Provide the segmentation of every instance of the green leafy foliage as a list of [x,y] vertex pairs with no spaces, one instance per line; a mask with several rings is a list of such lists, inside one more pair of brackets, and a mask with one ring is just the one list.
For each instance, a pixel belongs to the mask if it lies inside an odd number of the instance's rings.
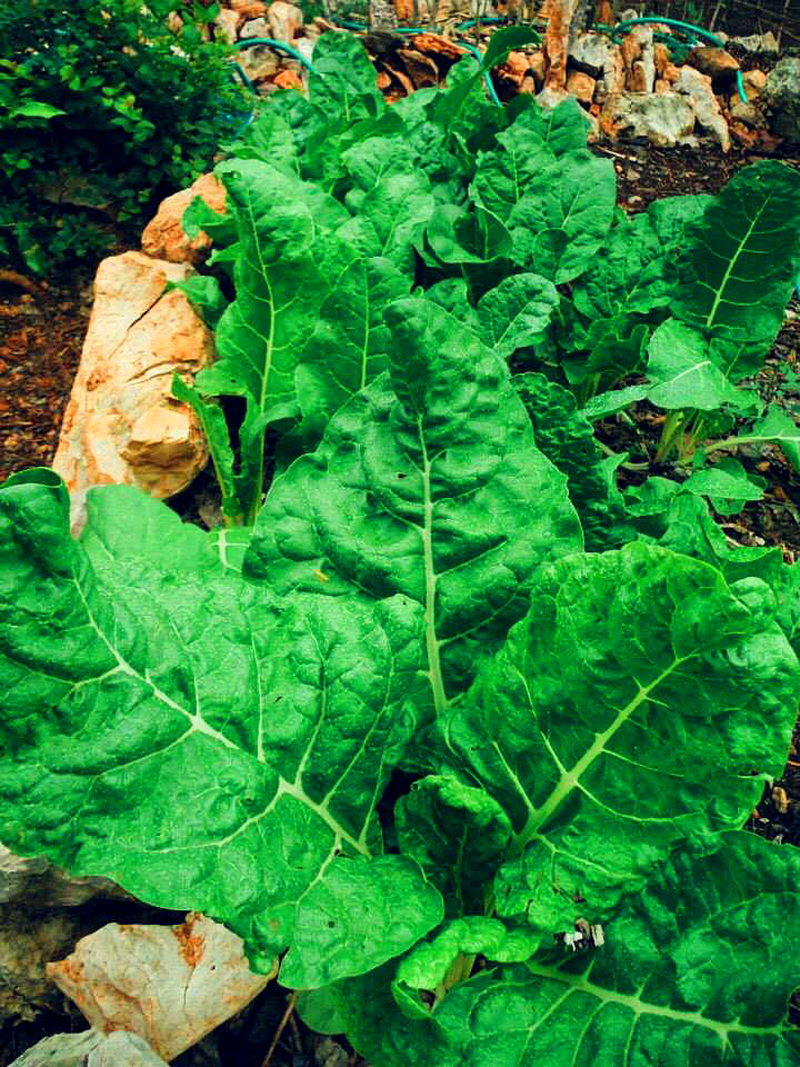
[[[134,0],[70,0],[22,0],[0,11],[0,173],[5,189],[0,216],[0,257],[38,273],[85,255],[95,254],[113,239],[113,223],[141,224],[157,198],[186,186],[210,166],[215,153],[236,125],[247,102],[232,80],[224,46],[204,41],[199,29],[214,17],[219,7],[181,0],[156,0],[145,8]],[[183,29],[173,33],[166,24],[170,11],[180,15]],[[54,203],[60,225],[54,226]]]
[[[42,855],[78,875],[107,875],[148,903],[204,911],[239,933],[253,969],[267,974],[280,954],[280,982],[300,992],[299,1011],[317,1031],[345,1034],[374,1067],[687,1067],[789,1067],[800,1064],[800,1039],[786,1012],[800,972],[787,938],[798,925],[799,851],[741,832],[763,786],[782,770],[800,700],[800,573],[773,548],[734,548],[710,512],[733,515],[762,495],[761,480],[729,452],[778,445],[797,462],[800,434],[786,411],[761,405],[741,384],[763,358],[797,253],[795,215],[775,246],[775,197],[795,187],[783,164],[767,163],[716,198],[671,198],[628,220],[614,209],[614,170],[585,149],[586,119],[574,102],[544,113],[529,99],[498,109],[487,103],[475,61],[457,63],[445,85],[386,108],[362,46],[345,34],[320,38],[309,97],[279,93],[216,170],[229,195],[225,216],[194,202],[184,223],[213,235],[215,272],[181,285],[215,332],[219,359],[191,385],[176,379],[175,394],[196,409],[209,439],[227,525],[206,534],[131,487],[92,488],[80,506],[50,470],[15,474],[0,490],[0,841],[22,855]],[[674,442],[698,441],[704,425],[719,434],[685,467],[620,490],[615,475],[624,462],[595,436],[593,421],[644,399],[668,412]],[[754,327],[748,336],[739,279],[750,278],[757,254],[770,259],[762,284],[749,283]],[[238,397],[244,420],[234,427],[225,397]],[[499,35],[484,68],[517,37]]]

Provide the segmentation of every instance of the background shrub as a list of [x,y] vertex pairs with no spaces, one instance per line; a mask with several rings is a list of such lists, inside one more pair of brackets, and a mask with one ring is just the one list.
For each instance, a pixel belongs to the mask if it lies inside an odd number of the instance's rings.
[[140,225],[158,198],[185,186],[210,166],[218,145],[237,124],[247,101],[231,77],[224,44],[204,40],[202,26],[214,18],[220,6],[165,0],[109,0],[21,0],[0,9],[0,181],[6,191],[0,199],[0,259],[40,274],[73,258],[95,253],[112,240],[110,222]]

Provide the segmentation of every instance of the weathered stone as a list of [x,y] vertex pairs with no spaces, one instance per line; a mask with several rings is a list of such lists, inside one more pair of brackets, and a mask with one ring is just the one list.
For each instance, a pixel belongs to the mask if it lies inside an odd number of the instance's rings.
[[265,12],[259,17],[250,19],[243,24],[239,32],[240,40],[264,37],[270,37],[271,33],[269,23]]
[[280,65],[280,60],[276,51],[267,46],[257,45],[241,50],[237,55],[237,59],[252,82],[257,84],[273,78],[278,72]]
[[270,29],[270,37],[288,44],[293,43],[296,33],[303,25],[303,14],[300,8],[283,0],[276,0],[270,6],[267,13]]
[[760,53],[777,55],[779,52],[779,45],[772,31],[768,31],[764,34],[756,34],[748,36],[730,38],[728,43],[737,45],[745,51],[752,54],[756,54]]
[[47,908],[77,906],[99,895],[129,899],[129,895],[113,882],[101,877],[73,878],[52,865],[42,857],[20,858],[0,843],[0,904],[20,902],[31,908]]
[[147,255],[172,262],[185,262],[196,264],[202,261],[211,244],[211,239],[202,231],[196,238],[188,238],[182,227],[182,218],[185,211],[197,196],[201,197],[208,206],[217,213],[225,212],[226,196],[224,188],[212,174],[206,174],[197,179],[189,188],[174,194],[162,201],[155,216],[146,227],[142,235],[142,249]]
[[762,100],[770,112],[772,129],[791,144],[800,143],[800,58],[786,57],[779,62],[767,77],[762,93]]
[[109,924],[79,941],[70,957],[46,967],[51,980],[74,1001],[94,1029],[104,1032],[123,1030],[137,1034],[169,1062],[248,1004],[265,987],[277,971],[277,961],[270,975],[252,974],[243,953],[242,940],[224,926],[194,912],[179,926]]
[[763,113],[752,103],[745,103],[737,98],[733,102],[730,109],[731,118],[747,127],[754,129],[765,128],[766,124]]
[[231,9],[223,7],[214,19],[214,23],[218,32],[216,36],[232,44],[236,42],[238,35],[238,29],[242,19],[238,13]]
[[[503,77],[519,86],[522,82],[527,74],[530,66],[528,56],[523,53],[512,51],[508,55],[504,64],[498,71]],[[410,74],[414,72],[409,71]]]
[[76,910],[30,910],[16,904],[0,907],[0,1021],[15,1017],[30,1021],[44,1010],[57,1008],[61,996],[46,974],[46,963],[71,949],[77,939],[92,930],[89,922]]
[[766,82],[767,76],[763,71],[756,69],[743,73],[743,80],[748,101],[752,102],[760,96],[764,88]]
[[9,1067],[168,1067],[138,1035],[119,1031],[106,1035],[94,1030],[88,1030],[81,1033],[59,1034],[43,1039],[13,1062]]
[[[79,367],[64,420],[53,466],[73,493],[100,484],[133,484],[156,497],[165,498],[183,490],[203,468],[208,458],[205,440],[193,412],[170,397],[173,373],[189,378],[214,358],[213,338],[181,291],[162,292],[167,281],[179,282],[193,273],[191,266],[153,259],[142,253],[128,252],[102,261],[95,280],[95,301]],[[166,440],[152,440],[152,427],[161,424],[167,432]]]
[[623,58],[619,47],[613,44],[607,36],[595,33],[587,33],[578,38],[571,48],[569,56],[570,64],[594,77],[602,80],[602,88],[605,95],[623,90],[625,75]]
[[667,45],[660,41],[654,43],[654,61],[658,78],[664,78],[665,72],[671,63],[670,53]]
[[678,92],[686,95],[690,99],[698,124],[714,136],[724,152],[728,152],[730,148],[730,135],[728,126],[712,88],[712,81],[710,77],[689,66],[683,66],[675,87]]
[[740,69],[738,61],[725,50],[717,47],[695,47],[688,57],[688,62],[692,67],[711,78],[716,85],[727,85],[735,81],[737,73]]
[[566,88],[568,93],[573,96],[581,102],[590,105],[593,99],[596,85],[595,79],[580,71],[573,71],[568,76]]
[[658,146],[671,146],[677,144],[692,143],[691,135],[694,128],[695,117],[691,102],[684,96],[673,91],[661,94],[623,94],[609,99],[601,118],[601,128],[612,137],[643,138]]

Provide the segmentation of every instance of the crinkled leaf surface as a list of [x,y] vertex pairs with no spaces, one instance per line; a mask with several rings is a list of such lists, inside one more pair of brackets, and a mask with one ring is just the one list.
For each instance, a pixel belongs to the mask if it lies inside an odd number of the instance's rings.
[[603,457],[594,435],[591,421],[578,409],[574,394],[538,373],[530,372],[513,376],[512,380],[530,416],[537,446],[557,468],[567,475],[569,496],[580,517],[588,551],[606,548],[608,531],[620,519],[622,499],[616,487],[615,473],[620,457]]
[[581,313],[591,319],[604,319],[630,312],[646,313],[669,302],[670,292],[665,275],[665,249],[654,225],[647,213],[641,213],[617,222],[592,262],[590,269],[577,285],[573,294],[575,305]]
[[517,349],[534,344],[542,338],[559,306],[560,297],[552,282],[535,274],[522,273],[510,276],[483,296],[479,302],[477,310],[481,336],[485,343],[504,358],[510,358]]
[[244,569],[248,577],[265,580],[280,594],[296,589],[325,594],[381,598],[399,591],[424,607],[429,680],[438,711],[473,678],[477,659],[500,645],[510,625],[524,614],[533,573],[541,563],[582,547],[578,519],[566,496],[566,480],[535,447],[531,425],[502,360],[438,306],[418,297],[391,304],[386,317],[393,335],[390,372],[360,392],[334,416],[316,453],[297,460],[272,486],[257,525]]
[[329,291],[320,308],[307,342],[299,354],[295,379],[303,420],[300,430],[305,450],[315,446],[332,414],[352,396],[387,368],[390,335],[383,319],[383,312],[390,303],[408,294],[410,281],[385,257],[364,257],[359,248],[344,241],[328,240],[320,248],[319,265],[328,282]]
[[760,776],[780,773],[796,712],[800,675],[796,659],[774,619],[775,603],[764,584],[752,578],[729,589],[716,569],[665,550],[634,543],[617,552],[571,557],[542,571],[532,589],[530,613],[511,633],[505,647],[482,672],[465,701],[452,710],[442,729],[448,747],[508,812],[517,835],[494,884],[498,915],[524,920],[541,930],[568,929],[578,916],[604,921],[623,896],[638,889],[679,840],[689,835],[701,837],[742,824],[761,792]]
[[508,216],[507,223],[514,240],[514,258],[522,267],[551,277],[557,284],[574,280],[586,271],[594,254],[605,240],[612,224],[616,195],[615,175],[611,161],[599,158],[586,149],[569,152],[540,169],[525,183],[525,191]]
[[91,555],[70,539],[66,488],[52,474],[49,481],[20,479],[0,489],[0,683],[5,694],[0,771],[0,838],[20,855],[42,854],[76,874],[105,873],[142,899],[165,907],[204,911],[241,934],[254,966],[269,966],[269,957],[292,941],[295,913],[309,887],[320,884],[338,852],[368,856],[382,848],[374,810],[391,769],[399,760],[414,726],[415,691],[423,685],[424,622],[420,606],[401,596],[380,604],[318,597],[279,606],[266,589],[248,586],[230,570],[216,574],[158,569],[157,562]]
[[[338,1002],[359,1050],[377,1067],[426,1067],[433,1062],[444,1067],[576,1067],[685,1067],[689,1064],[717,1067],[790,1067],[800,1062],[800,1031],[786,1021],[788,998],[800,981],[798,956],[786,950],[786,935],[800,924],[796,887],[800,872],[800,856],[793,846],[780,846],[736,830],[722,836],[720,850],[709,856],[687,849],[674,852],[638,897],[631,900],[605,928],[605,944],[595,952],[481,973],[450,991],[427,1018],[413,1020],[390,1004],[386,970],[337,988]],[[429,966],[421,977],[436,976],[436,955],[432,946]]]
[[405,952],[442,920],[444,911],[442,898],[434,886],[427,882],[419,865],[407,856],[385,855],[370,860],[360,857],[335,859],[322,880],[312,886],[298,909],[295,926],[294,944],[282,963],[280,977],[281,983],[296,988],[317,988],[344,977],[364,973]]
[[348,209],[371,225],[377,237],[376,254],[387,257],[399,268],[410,274],[413,262],[413,246],[421,241],[423,232],[434,211],[435,203],[427,176],[417,169],[414,152],[398,137],[371,137],[344,152],[343,161],[354,185],[344,198]]
[[511,824],[504,810],[485,790],[468,785],[450,774],[428,776],[413,783],[411,791],[399,800],[395,810],[398,844],[402,853],[416,859],[442,894],[449,912],[458,915],[482,910],[484,885],[492,877],[511,837]]
[[767,160],[738,171],[691,230],[677,266],[680,280],[671,312],[685,322],[731,340],[744,340],[769,346],[778,331],[800,267],[800,214],[793,207],[800,197],[800,173],[788,164]]

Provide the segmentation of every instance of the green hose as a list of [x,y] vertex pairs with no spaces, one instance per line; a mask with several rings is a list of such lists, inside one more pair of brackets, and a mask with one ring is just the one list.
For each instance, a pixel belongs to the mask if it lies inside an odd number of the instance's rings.
[[[645,24],[664,24],[678,28],[692,35],[703,37],[712,43],[715,47],[724,48],[724,42],[711,32],[683,21],[659,16],[648,16],[625,21],[610,29],[610,35],[613,41],[619,34],[627,32],[636,25]],[[741,101],[747,104],[748,100],[741,70],[737,70],[736,79],[738,91]]]

